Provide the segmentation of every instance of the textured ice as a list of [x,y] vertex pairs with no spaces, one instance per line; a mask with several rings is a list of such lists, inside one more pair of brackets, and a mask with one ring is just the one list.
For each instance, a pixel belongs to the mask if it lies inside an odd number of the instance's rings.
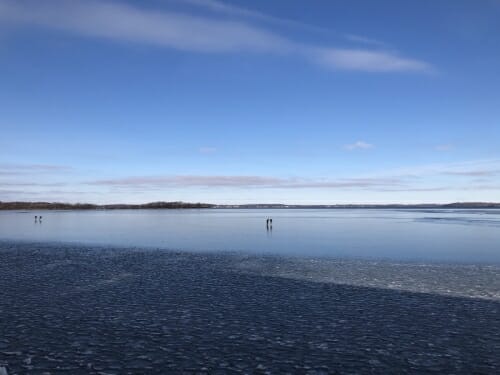
[[277,257],[268,256],[264,257],[251,256],[235,259],[234,266],[235,270],[252,274],[318,282],[401,290],[415,292],[497,300],[500,301],[500,265],[480,265],[432,263],[380,261],[342,259]]
[[435,264],[399,263],[350,260],[289,258],[235,254],[195,253],[10,243],[0,243],[0,368],[11,374],[249,374],[412,373],[498,373],[500,369],[500,332],[499,267]]

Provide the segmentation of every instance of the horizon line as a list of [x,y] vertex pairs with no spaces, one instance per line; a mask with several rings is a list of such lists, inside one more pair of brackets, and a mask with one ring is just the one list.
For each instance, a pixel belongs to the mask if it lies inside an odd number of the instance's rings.
[[217,203],[177,201],[156,201],[141,203],[108,203],[100,204],[96,203],[80,202],[72,203],[68,202],[46,201],[0,201],[0,209],[5,209],[1,206],[10,205],[18,206],[29,205],[45,205],[49,206],[54,205],[70,206],[74,207],[85,206],[91,208],[104,208],[109,207],[111,208],[121,206],[144,208],[163,208],[154,206],[169,205],[190,206],[202,208],[233,207],[256,207],[260,206],[267,207],[294,207],[298,208],[303,207],[388,207],[392,206],[409,207],[436,206],[467,206],[469,207],[476,206],[484,208],[484,206],[498,206],[500,209],[500,202],[474,201],[455,201],[443,203],[430,202],[418,203],[332,203],[310,204],[280,203],[225,203],[221,204]]

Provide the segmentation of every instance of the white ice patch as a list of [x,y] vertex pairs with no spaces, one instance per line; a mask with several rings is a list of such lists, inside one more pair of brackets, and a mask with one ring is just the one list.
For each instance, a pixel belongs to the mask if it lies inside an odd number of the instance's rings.
[[487,266],[448,264],[398,263],[387,261],[342,260],[326,259],[283,258],[267,257],[250,257],[236,259],[233,266],[236,271],[246,273],[323,283],[332,283],[337,284],[435,294],[494,300],[500,300],[500,266]]

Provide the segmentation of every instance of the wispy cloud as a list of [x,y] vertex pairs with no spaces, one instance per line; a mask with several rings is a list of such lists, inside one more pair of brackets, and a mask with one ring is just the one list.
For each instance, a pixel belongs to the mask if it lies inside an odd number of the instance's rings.
[[33,197],[27,199],[33,199],[40,200],[40,197],[51,197],[47,200],[54,201],[58,201],[60,196],[79,196],[91,194],[98,194],[94,192],[77,191],[55,190],[32,191],[30,190],[18,190],[0,189],[0,200],[5,199],[19,199],[19,197],[24,197],[21,199],[26,199],[26,197]]
[[455,176],[465,176],[476,177],[480,176],[483,177],[500,175],[500,169],[471,169],[469,170],[451,170],[443,172],[445,174]]
[[500,184],[483,184],[479,185],[473,185],[468,187],[467,190],[475,190],[494,191],[500,191]]
[[454,148],[454,146],[450,144],[443,144],[435,146],[434,150],[443,152],[452,151]]
[[312,180],[308,180],[301,182],[295,182],[282,186],[288,188],[324,188],[341,189],[345,188],[352,189],[364,189],[385,186],[399,186],[404,184],[403,180],[396,178],[344,178],[346,179],[328,180],[323,179],[316,181]]
[[299,189],[306,188],[364,188],[376,186],[389,186],[398,185],[402,182],[396,179],[388,178],[361,178],[339,179],[335,180],[325,179],[285,178],[280,178],[264,176],[214,176],[192,175],[182,175],[178,176],[154,176],[132,177],[93,181],[88,184],[94,185],[100,185],[116,187],[139,187],[143,188],[148,187],[154,188],[163,187],[223,187],[256,188],[295,188]]
[[39,173],[55,173],[66,172],[72,169],[67,166],[59,165],[37,164],[24,164],[4,163],[0,163],[0,175],[21,175]]
[[383,188],[385,187],[378,188],[374,188],[373,191],[386,192],[413,192],[417,193],[426,192],[440,192],[463,191],[494,191],[500,189],[500,185],[485,185],[463,184],[465,185],[455,186],[448,185],[446,186],[424,187],[407,187]]
[[376,72],[427,72],[432,70],[431,65],[423,61],[404,57],[390,51],[367,49],[351,49],[302,44],[251,22],[236,16],[264,17],[261,13],[235,8],[215,0],[191,0],[235,16],[229,20],[215,17],[199,16],[176,12],[147,10],[120,3],[90,0],[86,1],[76,0],[72,1],[56,0],[35,1],[31,0],[0,0],[0,18],[4,24],[31,25],[59,30],[89,37],[95,37],[124,42],[143,43],[187,51],[213,53],[246,52],[280,54],[297,56],[330,68]]
[[4,189],[0,189],[0,196],[4,196],[17,195],[22,195],[26,194],[26,192],[18,190],[12,190]]
[[328,67],[338,69],[346,69],[370,72],[430,72],[434,69],[427,63],[419,60],[402,57],[391,52],[375,50],[354,49],[322,48],[316,50],[317,61]]
[[[218,13],[234,17],[248,18],[254,21],[260,21],[279,26],[286,26],[307,31],[323,33],[332,33],[332,30],[322,27],[315,26],[310,24],[291,19],[272,16],[264,13],[240,6],[231,5],[221,1],[215,0],[181,0],[181,2],[197,6]],[[347,40],[347,37],[343,35]]]
[[144,10],[123,4],[101,1],[80,1],[48,0],[43,2],[35,1],[22,1],[0,0],[0,14],[6,22],[24,23],[62,30],[87,36],[104,38],[114,40],[152,44],[184,50],[202,52],[218,52],[244,50],[263,52],[269,51],[282,52],[291,48],[290,43],[285,39],[264,30],[257,29],[242,22],[225,21],[172,12]]
[[217,152],[217,148],[213,147],[202,147],[199,149],[199,153],[204,154],[212,154],[216,152]]
[[272,21],[281,21],[281,19],[270,16],[260,12],[237,6],[231,5],[220,1],[214,0],[184,0],[181,2],[199,6],[217,12],[227,14],[233,16],[241,16],[254,18]]
[[0,187],[52,187],[60,187],[68,185],[65,183],[48,183],[28,182],[8,182],[0,181]]
[[123,186],[156,186],[165,187],[169,186],[186,187],[200,186],[205,187],[219,187],[223,186],[232,187],[238,187],[269,186],[282,183],[282,180],[278,178],[257,176],[210,176],[188,175],[182,175],[178,176],[157,176],[131,177],[96,181],[89,183],[96,185]]
[[468,176],[472,177],[483,176],[493,176],[499,173],[500,169],[500,160],[496,159],[486,159],[484,160],[474,160],[458,162],[438,164],[417,165],[409,167],[388,170],[375,174],[378,176],[395,176],[403,178],[420,178],[432,176]]
[[436,165],[431,165],[426,167],[422,167],[420,173],[429,175],[434,174],[434,175],[453,176],[478,177],[492,177],[500,175],[500,160],[494,159],[487,160],[476,160]]
[[[43,192],[50,188],[67,186],[67,182],[60,182],[62,177],[72,170],[72,168],[64,165],[38,164],[6,163],[0,163],[0,198],[4,198],[12,196],[23,196],[36,195],[41,192]],[[60,181],[53,181],[56,179]]]
[[375,189],[376,191],[385,192],[430,192],[447,191],[451,191],[457,188],[455,187],[446,186],[424,187],[417,187],[406,186],[402,187],[394,187],[386,188],[384,187]]
[[345,34],[345,38],[350,41],[358,43],[372,45],[380,47],[386,45],[385,43],[372,38],[369,38],[364,36],[353,34]]
[[366,150],[374,148],[374,145],[371,144],[363,141],[358,141],[352,144],[345,145],[344,148],[351,151],[354,150]]
[[217,0],[178,0],[184,3],[197,6],[221,14],[237,17],[248,18],[255,21],[260,21],[274,25],[291,27],[291,28],[310,32],[333,35],[341,39],[351,42],[379,47],[383,47],[387,44],[373,38],[369,38],[361,35],[346,33],[340,33],[332,29],[313,25],[292,19],[273,16],[247,8],[230,4]]
[[[479,191],[493,192],[499,188],[500,160],[477,160],[455,163],[416,166],[403,169],[387,170],[361,175],[353,175],[318,177],[295,176],[291,177],[280,177],[265,175],[165,175],[135,176],[101,179],[84,182],[65,183],[56,181],[45,181],[24,176],[21,181],[16,181],[17,175],[9,181],[0,181],[0,198],[16,199],[16,197],[44,197],[73,196],[77,201],[79,194],[73,193],[79,190],[87,191],[91,187],[86,196],[97,195],[104,196],[117,194],[119,195],[136,196],[153,193],[161,196],[165,191],[180,192],[186,189],[204,189],[211,190],[210,194],[220,192],[258,189],[277,190],[281,192],[305,189],[319,189],[325,191],[350,192],[357,191],[387,194],[394,192],[409,193]],[[27,170],[41,168],[34,165],[25,165]]]

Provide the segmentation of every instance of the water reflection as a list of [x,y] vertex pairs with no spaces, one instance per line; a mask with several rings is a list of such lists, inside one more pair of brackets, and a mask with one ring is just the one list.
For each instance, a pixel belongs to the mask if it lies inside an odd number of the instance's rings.
[[[312,210],[242,210],[209,209],[205,210],[150,210],[84,211],[0,212],[0,239],[73,242],[122,246],[144,246],[183,250],[210,251],[237,251],[294,255],[372,258],[435,260],[500,263],[500,210],[330,210],[326,209]],[[273,218],[275,223],[279,222],[279,231],[273,233]],[[38,216],[36,222],[43,225],[33,225],[33,215]]]
[[269,220],[271,219],[267,219],[266,222],[267,235],[268,237],[272,237],[272,221]]

